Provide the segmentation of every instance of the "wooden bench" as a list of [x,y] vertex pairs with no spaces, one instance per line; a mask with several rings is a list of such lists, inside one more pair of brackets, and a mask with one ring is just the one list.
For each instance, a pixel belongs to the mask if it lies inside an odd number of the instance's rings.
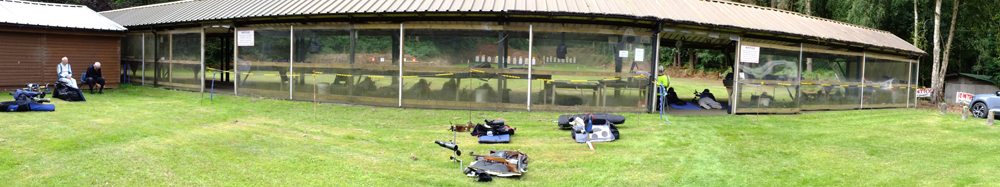
[[604,92],[605,88],[604,84],[597,83],[581,82],[563,82],[553,81],[548,84],[551,86],[550,92],[551,96],[550,104],[555,105],[556,103],[556,90],[560,88],[569,89],[577,89],[575,90],[584,89],[591,89],[592,95],[592,101],[593,106],[605,106],[604,99],[605,101],[606,96]]

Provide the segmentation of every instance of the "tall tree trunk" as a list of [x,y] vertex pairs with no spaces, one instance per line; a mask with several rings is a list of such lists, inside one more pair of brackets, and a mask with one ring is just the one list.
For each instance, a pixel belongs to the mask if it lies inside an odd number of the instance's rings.
[[941,89],[943,88],[938,87],[939,83],[940,65],[940,49],[939,45],[940,41],[940,14],[941,4],[942,0],[935,0],[934,25],[933,38],[932,42],[933,47],[932,56],[932,94],[930,102],[933,104],[937,104],[942,99],[941,94],[942,93]]
[[914,22],[913,41],[913,45],[919,48],[919,37],[920,39],[918,32],[919,28],[918,4],[918,0],[914,0]]
[[689,73],[692,72],[693,72],[694,61],[696,52],[694,50],[690,50],[689,53],[689,59],[687,67]]
[[[937,83],[941,85],[935,85],[935,86],[943,88],[944,79],[948,65],[949,59],[949,55],[953,39],[956,21],[958,15],[959,5],[959,0],[954,0],[952,17],[951,24],[949,30],[949,36],[946,42],[942,59],[941,60],[940,73],[937,74],[939,75]],[[942,94],[943,96],[943,89]]]
[[675,57],[673,63],[671,64],[675,67],[677,67],[679,64],[681,57],[681,53],[679,49],[677,53],[675,53]]
[[806,15],[810,15],[811,17],[811,0],[806,0],[805,3],[805,13]]
[[806,58],[806,71],[812,71],[813,59],[814,58]]

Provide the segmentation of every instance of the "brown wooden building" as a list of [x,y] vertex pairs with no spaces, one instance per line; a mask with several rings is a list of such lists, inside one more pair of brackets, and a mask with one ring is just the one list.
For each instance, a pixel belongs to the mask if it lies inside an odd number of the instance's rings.
[[[124,27],[98,14],[85,6],[46,3],[12,0],[0,1],[0,89],[22,88],[25,83],[55,83],[57,79],[56,67],[61,61],[61,57],[68,57],[73,71],[73,77],[79,81],[86,68],[96,62],[102,62],[102,73],[107,82],[107,88],[116,87],[120,81],[120,42],[126,31]],[[86,89],[84,85],[79,86]]]

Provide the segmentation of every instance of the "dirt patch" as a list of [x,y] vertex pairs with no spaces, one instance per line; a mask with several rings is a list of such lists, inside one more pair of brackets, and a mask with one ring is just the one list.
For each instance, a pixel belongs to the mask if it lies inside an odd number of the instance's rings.
[[[927,109],[931,110],[940,111],[939,105],[940,103],[938,105],[932,104],[928,101],[924,100],[918,100],[919,104],[917,106],[918,108],[923,109]],[[951,104],[949,103],[947,108],[947,112],[949,113],[960,114],[963,112],[963,105],[959,104]]]

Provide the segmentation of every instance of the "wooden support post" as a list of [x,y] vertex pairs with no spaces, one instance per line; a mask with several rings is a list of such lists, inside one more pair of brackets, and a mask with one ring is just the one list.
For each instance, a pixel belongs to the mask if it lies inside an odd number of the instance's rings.
[[969,111],[969,106],[963,106],[962,113],[962,120],[966,120],[968,119]]
[[[173,42],[172,38],[173,34],[168,34],[168,60],[173,60]],[[172,78],[173,77],[172,75],[173,63],[171,62],[172,63],[168,63],[168,71],[167,69],[168,82],[169,82],[173,83]]]
[[314,95],[313,93],[314,99],[314,119],[318,118],[316,117],[317,110],[316,108],[318,104],[317,99],[317,89],[318,83],[317,81],[315,72],[313,73],[314,83]]
[[461,88],[461,78],[455,78],[456,82],[455,87],[455,101],[460,101],[460,89],[458,88]]
[[995,109],[993,110],[989,110],[989,113],[986,115],[988,116],[987,123],[988,125],[993,126],[994,124],[995,114],[993,114],[997,111],[1000,111],[1000,110],[995,110]]

